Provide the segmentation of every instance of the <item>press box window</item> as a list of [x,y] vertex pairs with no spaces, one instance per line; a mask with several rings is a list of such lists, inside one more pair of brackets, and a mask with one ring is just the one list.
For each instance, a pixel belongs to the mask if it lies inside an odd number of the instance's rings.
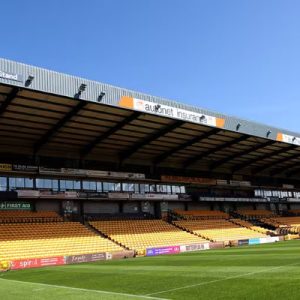
[[28,178],[24,178],[16,177],[17,178],[12,177],[10,178],[9,179],[9,187],[10,189],[27,188],[33,188],[33,179]]
[[97,189],[97,183],[92,181],[83,181],[83,190],[96,191]]
[[102,186],[102,182],[98,182],[96,183],[97,187],[97,192],[102,192],[103,191]]
[[36,188],[41,189],[51,189],[49,190],[57,191],[58,189],[58,180],[54,179],[43,179],[37,178],[36,181]]
[[123,183],[122,186],[122,190],[125,192],[138,192],[139,188],[138,190],[138,185],[137,187],[137,191],[134,183]]
[[80,190],[81,188],[81,183],[80,181],[64,180],[60,180],[60,189],[61,191],[72,190]]
[[121,183],[115,183],[107,182],[103,182],[103,192],[108,192],[121,191]]

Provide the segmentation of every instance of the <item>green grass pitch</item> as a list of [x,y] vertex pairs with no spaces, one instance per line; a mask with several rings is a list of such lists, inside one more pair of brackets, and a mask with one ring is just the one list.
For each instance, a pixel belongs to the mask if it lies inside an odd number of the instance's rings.
[[0,300],[35,300],[52,299],[56,300],[65,299],[152,299],[270,299],[286,300],[291,299],[300,299],[300,241],[290,241],[254,246],[245,246],[236,248],[212,250],[175,255],[139,258],[123,260],[81,264],[14,271],[0,274]]

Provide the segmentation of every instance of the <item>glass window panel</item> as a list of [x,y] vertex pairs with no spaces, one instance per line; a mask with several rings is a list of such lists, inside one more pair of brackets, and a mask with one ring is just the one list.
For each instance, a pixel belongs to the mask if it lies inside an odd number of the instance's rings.
[[128,183],[128,191],[130,192],[134,192],[134,184],[132,183]]
[[24,188],[25,187],[24,178],[16,178],[16,187],[19,188]]
[[33,188],[33,179],[29,178],[25,178],[25,187],[28,188]]
[[167,185],[166,188],[167,193],[170,194],[172,193],[172,189],[170,185]]
[[92,182],[94,181],[90,182],[90,190],[96,191],[97,190],[96,183],[97,182]]
[[109,183],[107,182],[103,182],[103,190],[104,192],[108,192],[109,188]]
[[146,193],[150,192],[150,185],[149,184],[145,184],[144,187],[145,187],[145,191]]
[[6,191],[7,189],[7,178],[5,177],[0,177],[0,190],[2,191]]
[[74,181],[73,182],[73,188],[76,190],[81,190],[81,182],[78,180]]
[[73,181],[69,180],[66,180],[66,189],[73,189]]
[[147,185],[144,184],[140,184],[140,193],[143,194],[146,192],[145,186]]
[[115,183],[114,186],[114,191],[121,191],[121,183]]
[[150,184],[149,187],[149,192],[151,193],[156,192],[156,188],[154,184]]
[[42,179],[37,178],[36,181],[36,188],[42,188]]
[[82,186],[83,186],[83,190],[89,190],[89,182],[87,181],[83,181]]
[[108,183],[108,191],[111,192],[115,191],[115,184],[113,183]]
[[160,193],[164,193],[164,185],[157,185],[156,188],[157,192]]
[[134,191],[135,193],[139,193],[139,184],[134,184]]
[[61,191],[65,191],[66,189],[66,181],[64,180],[60,180],[60,189]]
[[176,194],[180,193],[180,186],[172,186],[172,191],[175,195]]
[[52,187],[52,183],[51,179],[45,179],[43,180],[44,182],[43,186],[44,184],[44,188],[49,189],[53,188]]
[[58,189],[58,180],[52,180],[52,186],[53,190],[57,191]]
[[102,192],[102,182],[97,182],[97,190],[98,192]]

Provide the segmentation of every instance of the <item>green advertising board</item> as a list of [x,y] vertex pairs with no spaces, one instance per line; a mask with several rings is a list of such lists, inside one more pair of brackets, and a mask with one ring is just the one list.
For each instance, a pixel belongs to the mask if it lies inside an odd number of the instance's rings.
[[28,202],[14,201],[0,201],[0,210],[32,210],[32,204]]

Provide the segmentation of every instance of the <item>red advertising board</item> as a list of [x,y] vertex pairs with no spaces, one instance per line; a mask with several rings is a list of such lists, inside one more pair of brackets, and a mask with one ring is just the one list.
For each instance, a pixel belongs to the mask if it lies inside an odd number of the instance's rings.
[[63,256],[57,256],[55,257],[39,258],[27,259],[19,260],[15,260],[11,262],[11,269],[14,270],[31,268],[35,268],[49,266],[65,265],[65,260]]

